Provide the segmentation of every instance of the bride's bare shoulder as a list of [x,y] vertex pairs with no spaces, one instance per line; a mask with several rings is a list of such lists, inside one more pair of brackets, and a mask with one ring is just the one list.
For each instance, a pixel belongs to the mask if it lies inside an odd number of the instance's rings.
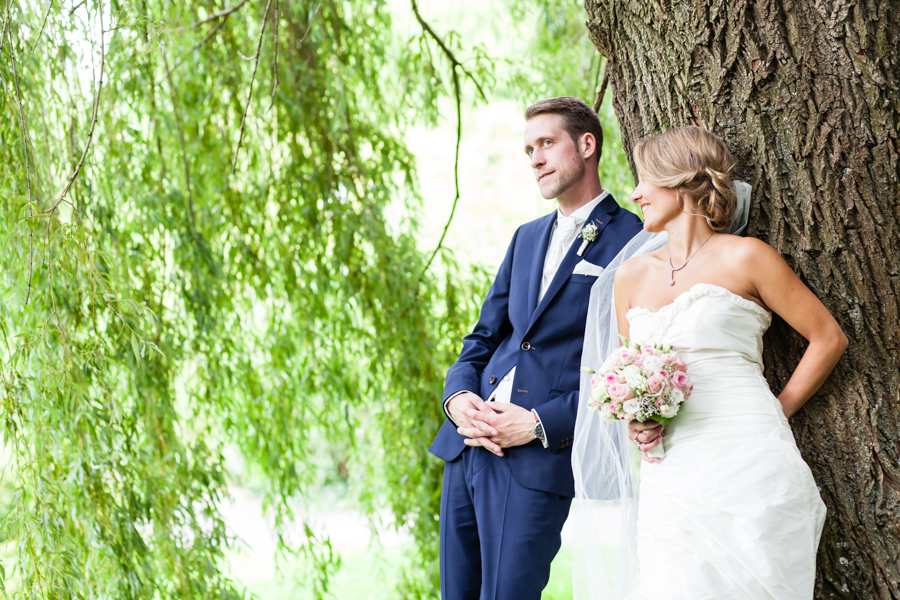
[[629,288],[641,279],[651,267],[653,261],[657,260],[653,253],[633,257],[623,262],[616,271],[615,280],[615,285],[619,288]]
[[732,259],[748,264],[753,264],[759,261],[769,261],[780,257],[776,251],[769,245],[761,240],[751,237],[745,237],[723,234],[726,239],[726,243],[732,254]]

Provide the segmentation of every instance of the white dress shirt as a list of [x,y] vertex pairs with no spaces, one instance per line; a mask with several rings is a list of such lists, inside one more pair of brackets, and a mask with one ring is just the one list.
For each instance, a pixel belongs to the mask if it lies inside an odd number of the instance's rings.
[[[557,219],[551,230],[551,237],[545,257],[543,272],[538,300],[540,302],[553,279],[563,259],[570,248],[583,224],[589,217],[598,204],[606,198],[609,194],[605,189],[600,195],[575,211],[567,217],[557,211]],[[509,403],[511,401],[512,387],[516,368],[514,365],[500,380],[490,397],[488,401]],[[449,418],[447,403],[465,390],[452,395],[445,403],[444,408]],[[537,412],[533,411],[538,419]]]

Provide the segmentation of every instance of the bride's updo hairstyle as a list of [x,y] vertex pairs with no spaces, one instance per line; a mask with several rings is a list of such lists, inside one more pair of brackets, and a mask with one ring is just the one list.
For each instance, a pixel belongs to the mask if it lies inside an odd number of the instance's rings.
[[659,135],[641,140],[636,146],[633,153],[640,179],[656,186],[675,190],[680,208],[684,210],[685,200],[689,203],[688,212],[705,217],[710,227],[715,231],[721,231],[730,225],[737,201],[732,175],[735,164],[735,160],[723,142],[715,135],[698,126],[683,126],[671,129]]

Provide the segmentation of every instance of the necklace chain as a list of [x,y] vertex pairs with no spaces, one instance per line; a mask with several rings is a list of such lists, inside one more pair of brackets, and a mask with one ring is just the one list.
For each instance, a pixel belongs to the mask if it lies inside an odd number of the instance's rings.
[[675,285],[674,276],[675,272],[679,271],[686,267],[688,263],[700,250],[709,240],[715,232],[714,230],[701,245],[694,252],[689,255],[684,264],[676,268],[673,264],[671,258],[671,250],[670,245],[668,251],[668,260],[671,270],[669,285],[674,286]]

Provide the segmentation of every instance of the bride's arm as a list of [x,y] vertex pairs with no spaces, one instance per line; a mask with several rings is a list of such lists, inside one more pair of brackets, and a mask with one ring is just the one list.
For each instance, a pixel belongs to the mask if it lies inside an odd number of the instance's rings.
[[791,377],[778,398],[787,417],[793,416],[816,391],[823,385],[848,345],[848,340],[833,317],[819,299],[803,283],[775,250],[763,242],[752,238],[743,238],[738,256],[743,273],[747,273],[762,302],[781,317],[808,341],[809,345]]

